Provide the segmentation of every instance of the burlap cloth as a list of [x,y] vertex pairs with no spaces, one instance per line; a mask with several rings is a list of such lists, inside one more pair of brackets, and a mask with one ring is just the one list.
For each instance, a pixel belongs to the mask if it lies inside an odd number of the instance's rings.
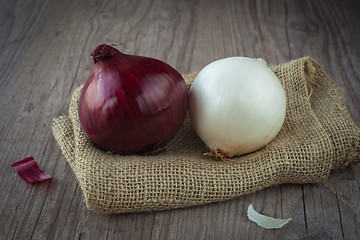
[[[360,162],[360,131],[350,117],[340,88],[328,78],[320,66],[311,58],[306,57],[271,68],[281,81],[287,95],[287,111],[284,125],[276,138],[266,147],[254,153],[235,158],[230,162],[223,162],[210,157],[203,156],[207,149],[191,128],[188,117],[175,138],[168,146],[166,151],[157,156],[123,156],[100,150],[93,146],[81,129],[78,114],[78,101],[82,86],[75,90],[69,109],[69,116],[62,116],[54,119],[52,127],[54,135],[65,157],[73,170],[83,192],[87,208],[91,210],[104,213],[117,213],[162,210],[185,207],[230,199],[271,186],[284,183],[315,183],[327,178],[331,170]],[[189,87],[197,74],[183,75]]]

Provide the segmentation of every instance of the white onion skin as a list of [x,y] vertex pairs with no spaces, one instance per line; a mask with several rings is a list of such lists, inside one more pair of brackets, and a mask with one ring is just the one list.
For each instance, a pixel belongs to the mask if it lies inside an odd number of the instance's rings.
[[284,122],[286,110],[286,98],[284,90],[279,80],[269,67],[264,63],[256,59],[241,57],[232,57],[216,61],[208,65],[200,71],[189,91],[189,114],[192,125],[196,133],[212,152],[220,152],[224,153],[229,157],[249,153],[257,150],[263,147],[273,139],[279,132]]

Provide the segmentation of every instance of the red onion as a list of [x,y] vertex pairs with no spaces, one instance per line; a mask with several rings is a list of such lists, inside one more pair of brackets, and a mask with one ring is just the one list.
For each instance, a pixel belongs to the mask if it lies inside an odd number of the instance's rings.
[[187,110],[187,90],[185,82],[181,75],[174,68],[159,60],[147,57],[123,54],[115,48],[105,44],[101,44],[92,52],[94,66],[90,75],[82,90],[79,102],[79,116],[82,128],[94,145],[102,149],[123,154],[156,154],[164,150],[166,145],[174,136],[181,126],[185,118]]

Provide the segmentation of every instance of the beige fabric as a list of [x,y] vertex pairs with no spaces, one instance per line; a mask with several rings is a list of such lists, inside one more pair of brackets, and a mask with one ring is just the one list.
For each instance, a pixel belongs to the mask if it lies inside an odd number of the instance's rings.
[[[64,155],[74,172],[84,194],[86,205],[90,210],[106,213],[114,213],[162,210],[185,207],[230,199],[271,186],[284,183],[312,183],[322,181],[328,177],[330,170],[360,162],[360,130],[353,122],[346,107],[341,91],[333,81],[328,78],[320,66],[311,58],[305,57],[272,68],[281,81],[287,96],[287,112],[285,122],[279,134],[268,146],[254,153],[235,158],[230,162],[223,162],[210,157],[203,156],[207,149],[191,128],[188,117],[175,139],[167,146],[167,151],[157,156],[124,156],[102,151],[93,146],[81,129],[77,109],[81,87],[75,90],[69,109],[69,115],[56,118],[53,122],[53,133]],[[189,87],[197,74],[183,75]]]

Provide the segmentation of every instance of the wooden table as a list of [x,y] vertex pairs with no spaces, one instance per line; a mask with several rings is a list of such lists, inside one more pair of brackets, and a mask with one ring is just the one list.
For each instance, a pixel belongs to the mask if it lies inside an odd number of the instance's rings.
[[[231,56],[263,57],[270,66],[308,55],[319,62],[329,76],[341,86],[354,121],[360,126],[360,27],[360,1],[337,1],[333,0],[313,1],[292,0],[284,1],[195,0],[177,1],[173,0],[131,1],[62,0],[14,1],[2,0],[0,6],[0,42],[1,46],[0,59],[0,141],[1,176],[0,191],[0,239],[360,239],[360,166],[352,166],[332,172],[327,180],[319,184],[285,185],[268,188],[255,193],[228,201],[184,209],[159,212],[111,215],[104,215],[92,212],[85,207],[81,190],[75,177],[52,135],[51,126],[53,118],[67,113],[72,92],[86,80],[92,67],[90,53],[100,43],[114,43],[125,53],[154,57],[165,61],[182,73],[198,71],[211,61]],[[42,169],[54,177],[50,180],[34,184],[28,184],[21,180],[9,165],[32,154]],[[246,209],[251,202],[259,212],[275,217],[293,217],[292,223],[279,230],[265,230],[246,219]]]

